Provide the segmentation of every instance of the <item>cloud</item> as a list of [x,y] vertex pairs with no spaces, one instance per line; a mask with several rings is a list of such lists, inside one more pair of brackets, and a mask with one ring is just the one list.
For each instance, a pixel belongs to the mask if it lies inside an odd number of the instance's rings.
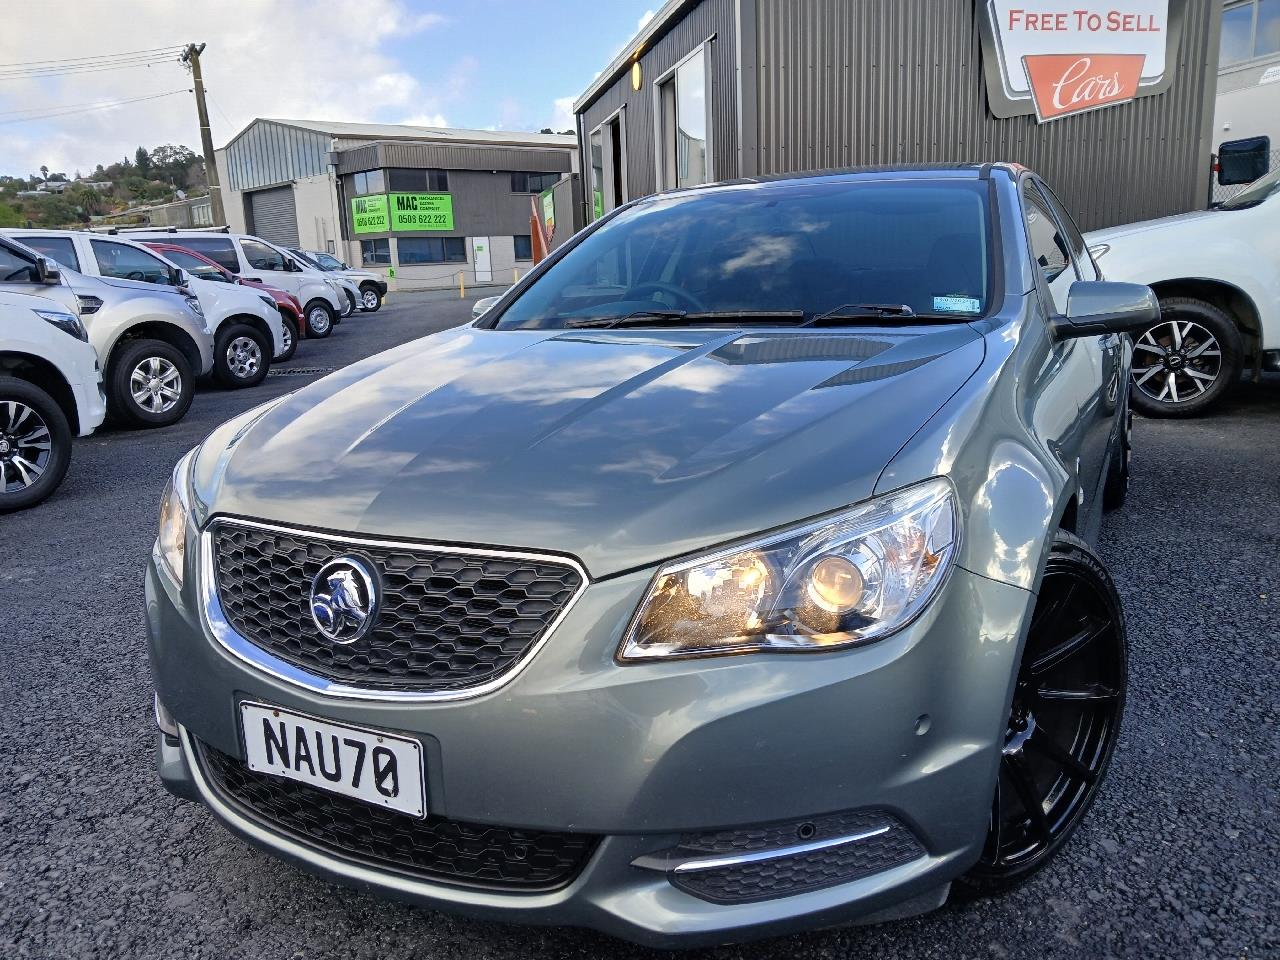
[[434,114],[418,114],[394,121],[396,123],[411,126],[434,127],[448,127],[449,125],[443,114],[436,113]]
[[577,97],[571,96],[556,98],[554,102],[551,128],[557,132],[575,129],[575,118],[572,107]]
[[637,32],[641,31],[655,16],[655,11],[651,9],[647,9],[640,17],[637,24]]
[[[395,39],[444,26],[448,20],[437,13],[416,11],[409,0],[226,0],[216,5],[216,15],[200,18],[198,38],[207,43],[202,60],[215,146],[223,146],[256,117],[393,122],[407,115],[442,122],[444,112],[466,94],[468,77],[477,67],[474,58],[449,56],[428,69],[439,78],[420,83],[388,50]],[[185,92],[167,98],[36,122],[5,125],[0,173],[28,174],[43,164],[67,174],[132,155],[137,147],[182,142],[199,152],[200,146],[193,96]],[[190,39],[170,0],[129,0],[129,16],[120,16],[114,4],[85,4],[76,15],[59,18],[56,34],[59,56],[93,56],[180,44]],[[137,68],[0,82],[0,113],[33,107],[113,101],[191,88],[191,76],[177,59]],[[0,32],[0,63],[22,63],[49,56],[46,6],[33,0],[10,0],[5,10],[10,28]]]

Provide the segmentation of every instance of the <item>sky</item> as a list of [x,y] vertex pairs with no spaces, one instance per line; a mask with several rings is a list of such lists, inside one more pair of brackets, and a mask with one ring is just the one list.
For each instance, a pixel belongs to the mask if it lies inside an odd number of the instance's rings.
[[117,69],[56,73],[67,61],[196,42],[208,44],[201,58],[215,148],[223,146],[255,117],[394,123],[509,130],[570,129],[572,103],[652,15],[660,0],[437,0],[64,0],[54,8],[43,2],[7,0],[0,40],[0,175],[37,175],[41,165],[71,176],[133,155],[138,145],[183,144],[200,153],[199,133],[190,75],[177,60]]

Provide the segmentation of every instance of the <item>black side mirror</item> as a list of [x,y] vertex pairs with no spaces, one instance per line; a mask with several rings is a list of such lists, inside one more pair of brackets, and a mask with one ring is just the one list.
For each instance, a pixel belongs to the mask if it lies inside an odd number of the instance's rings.
[[1069,289],[1066,316],[1055,321],[1053,328],[1054,336],[1060,339],[1139,331],[1158,323],[1161,315],[1159,304],[1154,292],[1147,285],[1109,281],[1076,281]]
[[55,262],[41,256],[36,260],[33,270],[35,275],[34,282],[47,285],[55,285],[60,283],[61,279],[60,271]]
[[293,272],[300,272],[301,268],[297,261],[291,258],[286,258],[284,264],[286,271]]
[[176,287],[186,286],[188,279],[186,273],[182,269],[175,266],[169,266],[168,281],[169,285]]

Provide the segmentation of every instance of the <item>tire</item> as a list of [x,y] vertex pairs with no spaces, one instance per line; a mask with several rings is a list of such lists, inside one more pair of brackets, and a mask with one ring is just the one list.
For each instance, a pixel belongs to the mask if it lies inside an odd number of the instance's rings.
[[371,283],[366,283],[360,286],[361,302],[360,306],[363,311],[371,313],[376,312],[382,308],[382,296],[377,287]]
[[952,884],[953,897],[962,901],[1002,893],[1020,885],[1049,863],[1069,840],[1091,806],[1110,763],[1119,734],[1127,680],[1127,648],[1123,612],[1112,579],[1094,551],[1077,536],[1061,530],[1055,535],[1020,659],[1008,727],[1002,743],[990,824],[979,862]]
[[358,308],[358,301],[356,295],[348,289],[342,288],[347,301],[347,309],[343,311],[341,318],[344,319],[355,314]]
[[331,335],[333,326],[337,319],[333,309],[327,302],[321,299],[315,299],[307,303],[304,309],[304,315],[307,321],[310,337],[317,338],[325,338]]
[[1198,416],[1217,403],[1239,379],[1243,363],[1243,345],[1240,331],[1231,317],[1213,304],[1193,298],[1170,297],[1160,300],[1162,316],[1160,322],[1136,336],[1132,376],[1134,408],[1148,417],[1177,418]]
[[273,345],[270,339],[258,330],[246,324],[234,323],[224,325],[218,332],[215,343],[214,378],[220,385],[228,389],[241,389],[256,386],[262,382],[270,368]]
[[1103,511],[1114,511],[1124,506],[1131,478],[1132,429],[1133,417],[1130,397],[1126,396],[1124,406],[1120,414],[1121,418],[1118,449],[1114,451],[1108,466],[1108,471],[1103,492]]
[[[165,427],[181,420],[191,405],[194,393],[194,377],[189,363],[177,348],[163,341],[145,339],[126,342],[118,348],[111,361],[108,385],[109,408],[116,419],[124,425],[145,428]],[[134,397],[134,386],[142,387],[147,374],[153,372],[164,391],[150,393],[151,399],[147,400],[146,391],[139,389],[139,398]]]
[[299,333],[297,324],[290,317],[282,316],[282,325],[285,342],[285,349],[273,362],[282,363],[291,360],[296,353],[298,347]]
[[29,382],[12,377],[0,376],[0,513],[24,509],[40,503],[56,490],[64,478],[70,462],[72,433],[64,413],[49,394]]

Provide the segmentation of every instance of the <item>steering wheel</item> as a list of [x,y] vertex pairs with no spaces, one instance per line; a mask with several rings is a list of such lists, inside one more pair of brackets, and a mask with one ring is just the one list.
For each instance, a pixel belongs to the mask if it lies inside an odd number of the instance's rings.
[[135,270],[127,273],[124,278],[137,281],[145,281],[146,279],[144,272]]
[[626,294],[628,300],[642,299],[645,294],[668,294],[683,302],[691,311],[704,312],[707,308],[697,297],[685,290],[672,284],[661,282],[649,282],[630,288]]

